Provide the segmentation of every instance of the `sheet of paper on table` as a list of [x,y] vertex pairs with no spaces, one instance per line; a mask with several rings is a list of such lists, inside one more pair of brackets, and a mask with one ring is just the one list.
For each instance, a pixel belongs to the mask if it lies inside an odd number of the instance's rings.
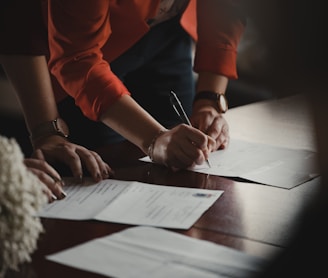
[[172,277],[186,278],[239,277],[253,277],[266,265],[267,261],[262,258],[252,256],[234,249],[230,248],[207,241],[194,238],[170,231],[159,228],[138,226],[104,237],[96,239],[90,241],[60,252],[47,256],[48,260],[83,270],[100,274],[107,276],[120,278],[141,277],[163,278]]
[[90,219],[127,224],[138,225],[145,225],[170,228],[185,229],[190,228],[211,205],[222,195],[223,191],[158,185],[132,181],[124,181],[111,179],[107,179],[95,184],[91,183],[81,184],[70,184],[66,181],[65,191],[67,194],[67,198],[45,205],[39,215],[40,217],[76,220],[86,220]]
[[[243,140],[231,139],[228,149],[219,150],[210,154],[209,160],[211,169],[204,163],[188,170],[213,175],[229,177],[237,177],[262,184],[274,186],[289,189],[308,181],[318,176],[319,171],[317,165],[317,153],[309,150],[293,149],[264,144],[248,142]],[[143,157],[142,161],[150,162],[149,157]]]

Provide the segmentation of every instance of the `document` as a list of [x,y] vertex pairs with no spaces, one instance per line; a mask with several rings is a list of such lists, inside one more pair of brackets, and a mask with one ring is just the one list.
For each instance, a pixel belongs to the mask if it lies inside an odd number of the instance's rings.
[[[274,186],[289,189],[319,176],[319,171],[317,165],[317,156],[316,152],[307,150],[283,148],[265,144],[254,143],[241,140],[231,139],[230,143],[227,149],[212,152],[209,157],[210,169],[205,163],[187,170],[208,174],[229,177],[237,177],[262,184]],[[145,157],[140,160],[150,162],[149,157]]]
[[267,262],[265,259],[249,255],[240,251],[207,241],[194,238],[159,228],[138,226],[121,231],[108,236],[96,239],[90,241],[60,252],[47,256],[45,259],[72,267],[107,276],[121,278],[142,277],[163,278],[172,277],[183,278],[244,277],[253,277],[266,266]]
[[154,226],[161,227],[183,229],[189,229],[208,208],[222,195],[223,191],[160,185],[150,184],[134,181],[127,181],[108,179],[95,184],[91,182],[84,184],[70,184],[66,181],[65,191],[68,196],[64,199],[45,205],[39,214],[40,217],[76,220],[85,220],[92,219],[102,221],[136,225]]

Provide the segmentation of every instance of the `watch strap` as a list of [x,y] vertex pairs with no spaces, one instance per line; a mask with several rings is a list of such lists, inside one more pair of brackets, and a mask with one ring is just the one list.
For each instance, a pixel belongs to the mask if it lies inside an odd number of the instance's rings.
[[63,137],[66,138],[69,136],[69,131],[67,126],[65,122],[60,118],[56,118],[55,120],[45,122],[40,124],[35,128],[31,131],[30,139],[33,142],[39,139],[47,137],[53,135],[58,135]]
[[215,102],[217,108],[220,113],[224,113],[227,112],[228,108],[228,102],[224,93],[219,93],[212,91],[201,91],[197,93],[196,94],[194,98],[193,103],[201,99],[205,99],[210,100]]

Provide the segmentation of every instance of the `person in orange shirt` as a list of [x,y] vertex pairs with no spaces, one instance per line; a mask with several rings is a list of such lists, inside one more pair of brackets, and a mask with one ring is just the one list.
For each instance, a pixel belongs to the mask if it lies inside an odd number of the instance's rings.
[[[127,0],[118,1],[56,0],[49,0],[47,10],[48,34],[50,55],[48,64],[51,72],[59,83],[55,87],[61,89],[55,91],[60,113],[70,127],[70,137],[76,142],[90,148],[94,148],[127,139],[136,145],[155,162],[179,169],[203,163],[210,152],[227,146],[229,142],[228,124],[222,115],[226,109],[218,104],[217,98],[224,102],[224,96],[229,79],[237,78],[236,64],[237,46],[245,26],[245,19],[241,12],[238,1],[189,0],[191,1]],[[191,120],[192,126],[182,124],[171,105],[169,99],[169,93],[172,89],[177,94]],[[85,138],[84,133],[93,134],[93,139]],[[195,84],[193,70],[199,75]],[[193,61],[193,41],[195,48],[195,55]]]
[[[44,13],[45,31],[40,24],[41,33],[48,33],[48,40],[37,38],[36,40],[20,39],[13,35],[13,40],[6,40],[7,47],[15,53],[15,48],[20,48],[33,54],[38,47],[45,48],[44,44],[49,44],[48,66],[54,77],[53,85],[60,118],[49,119],[41,116],[38,119],[39,125],[31,131],[31,138],[35,149],[40,148],[47,159],[60,157],[65,151],[61,146],[67,144],[68,140],[92,150],[126,139],[132,142],[156,162],[172,168],[184,168],[204,162],[210,151],[226,147],[229,142],[229,127],[223,115],[227,107],[222,104],[225,99],[225,91],[229,79],[237,78],[236,64],[237,46],[245,26],[245,19],[236,0],[217,1],[213,0],[179,0],[91,1],[83,0],[57,1],[43,0]],[[181,123],[169,101],[169,94],[171,90],[177,94],[190,118],[193,127]],[[28,4],[23,14],[28,14],[31,9]],[[34,29],[29,29],[26,33],[38,31],[37,24]],[[197,72],[197,84],[193,73]]]

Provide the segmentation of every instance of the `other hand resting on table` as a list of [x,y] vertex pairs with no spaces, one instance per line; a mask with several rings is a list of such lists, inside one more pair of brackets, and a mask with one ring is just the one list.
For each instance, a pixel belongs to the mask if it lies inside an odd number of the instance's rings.
[[84,147],[70,142],[66,138],[55,135],[38,140],[38,142],[34,142],[34,151],[32,157],[47,161],[50,163],[57,163],[59,162],[69,166],[73,176],[82,182],[83,174],[83,166],[87,169],[90,174],[95,182],[98,182],[109,177],[113,176],[113,171],[108,164],[104,162],[100,156],[95,152]]

